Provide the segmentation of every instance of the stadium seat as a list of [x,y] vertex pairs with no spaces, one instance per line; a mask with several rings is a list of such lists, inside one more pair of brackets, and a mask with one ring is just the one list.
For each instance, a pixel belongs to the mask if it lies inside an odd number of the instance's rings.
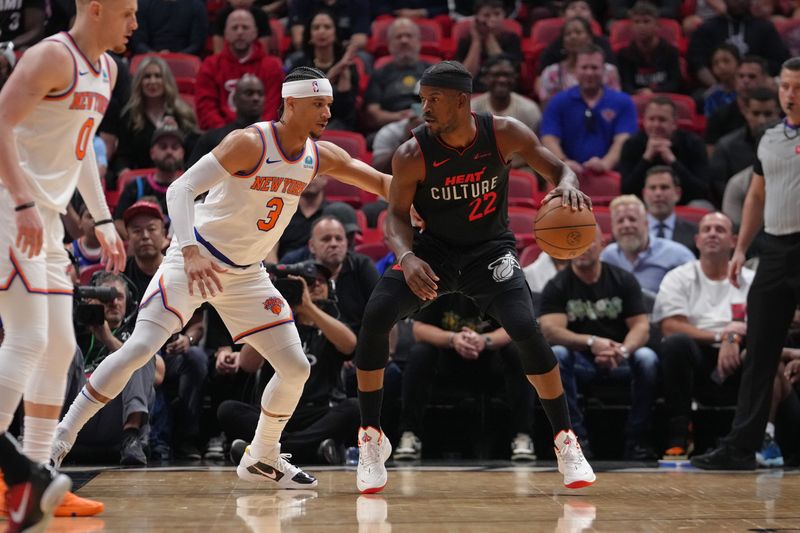
[[357,241],[357,242],[362,243],[383,242],[383,234],[382,229],[380,226],[373,228],[368,226],[367,218],[363,211],[359,210],[356,210],[357,220],[361,233]]
[[615,172],[608,172],[603,174],[595,174],[591,173],[582,175],[580,180],[581,190],[591,198],[593,205],[606,205],[616,197],[620,195],[620,186],[621,178],[619,173]]
[[675,213],[679,218],[698,224],[702,218],[702,217],[711,212],[710,210],[702,208],[686,206],[675,206]]
[[[421,19],[414,19],[414,21],[420,29],[421,41],[421,53],[441,57],[443,54],[443,43],[444,43],[441,26],[435,20]],[[395,19],[391,17],[385,17],[373,21],[371,28],[371,35],[368,48],[375,57],[379,57],[388,54],[388,28]]]
[[326,129],[321,136],[321,140],[333,143],[345,150],[349,155],[370,165],[372,161],[372,154],[367,149],[367,145],[364,137],[361,133],[339,130],[328,130]]
[[127,184],[138,177],[152,174],[157,170],[154,168],[142,168],[140,169],[129,169],[120,174],[117,179],[117,192],[121,194]]
[[521,250],[535,242],[533,236],[533,225],[537,214],[537,210],[523,207],[509,207],[508,211],[509,221],[509,228],[514,234],[517,240],[517,249]]
[[520,254],[520,263],[523,268],[534,262],[538,257],[542,251],[537,244],[533,243],[525,247]]
[[90,285],[92,278],[95,273],[99,271],[104,270],[105,266],[101,263],[96,264],[88,266],[80,273],[79,278],[80,285]]
[[142,60],[148,56],[157,56],[163,59],[169,67],[174,77],[180,93],[189,94],[194,94],[195,90],[196,78],[201,66],[201,60],[196,56],[190,54],[176,53],[151,53],[149,54],[140,54],[136,55],[131,59],[130,68],[131,74],[135,74]]
[[355,252],[368,256],[375,262],[383,258],[389,252],[389,248],[381,241],[376,241],[367,243],[357,244],[354,249]]
[[672,93],[659,93],[643,94],[639,93],[632,96],[633,101],[635,103],[640,124],[643,119],[645,109],[650,100],[656,96],[666,96],[675,103],[677,115],[677,120],[679,128],[694,132],[702,135],[705,129],[706,122],[704,116],[697,113],[696,103],[693,98],[687,95]]
[[340,181],[336,179],[329,177],[324,190],[326,199],[331,202],[344,202],[357,209],[361,207],[361,198],[359,194],[359,188]]
[[[472,17],[468,18],[465,18],[455,23],[452,29],[452,39],[456,49],[459,41],[470,34],[472,23]],[[523,31],[522,27],[518,21],[513,19],[503,19],[503,28],[507,31],[515,33],[518,37],[523,38]]]
[[608,206],[593,206],[593,211],[596,220],[602,231],[604,235],[610,235],[612,231],[611,228],[611,216],[610,211]]
[[290,38],[287,33],[283,24],[279,19],[270,18],[269,22],[270,22],[271,35],[269,41],[270,49],[276,51],[279,57],[284,58],[290,45]]
[[509,173],[509,186],[508,197],[510,206],[526,207],[534,209],[537,209],[541,200],[545,195],[538,190],[538,182],[536,176],[527,172],[512,169]]
[[[610,25],[609,40],[612,49],[615,53],[629,44],[633,38],[633,25],[630,19],[614,20]],[[667,18],[659,18],[658,24],[659,35],[679,50],[683,54],[686,50],[687,45],[682,33],[681,25],[675,20]]]
[[[534,23],[531,30],[531,36],[530,38],[533,43],[548,45],[559,38],[561,34],[561,30],[567,19],[560,17],[555,18],[548,18],[539,20]],[[591,26],[594,34],[598,36],[603,36],[602,29],[597,21],[591,20]]]

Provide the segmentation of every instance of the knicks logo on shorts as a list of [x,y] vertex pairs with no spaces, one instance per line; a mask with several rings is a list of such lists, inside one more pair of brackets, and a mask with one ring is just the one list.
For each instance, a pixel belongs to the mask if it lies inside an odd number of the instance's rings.
[[271,311],[273,314],[278,315],[280,314],[284,306],[284,302],[281,298],[275,297],[270,297],[264,301],[264,308]]
[[515,256],[510,251],[498,259],[489,264],[487,268],[492,271],[492,276],[495,282],[502,282],[512,278],[515,268],[520,270],[520,266]]

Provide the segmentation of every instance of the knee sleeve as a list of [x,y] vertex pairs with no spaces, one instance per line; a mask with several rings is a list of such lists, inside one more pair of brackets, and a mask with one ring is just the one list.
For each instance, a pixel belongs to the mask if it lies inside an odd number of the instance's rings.
[[120,349],[110,355],[102,361],[90,378],[90,385],[100,394],[109,398],[114,398],[120,393],[134,372],[148,362],[158,351],[171,336],[171,332],[152,321],[139,320],[131,336]]
[[5,337],[0,350],[0,385],[15,393],[15,398],[0,398],[0,412],[8,414],[15,410],[29,378],[34,372],[47,347],[48,337],[48,299],[67,297],[28,293],[23,284],[16,280],[6,291],[0,292],[0,315],[3,321]]
[[523,341],[514,341],[519,350],[523,369],[526,375],[536,375],[545,374],[551,371],[558,363],[552,349],[541,334],[541,332]]
[[76,351],[76,344],[72,319],[72,298],[60,295],[50,295],[47,304],[48,328],[47,345],[26,385],[24,396],[26,401],[39,404],[62,406],[66,391],[68,370]]
[[310,374],[310,364],[299,342],[274,351],[264,340],[268,339],[261,332],[249,337],[248,342],[274,367],[275,373],[266,386],[262,398],[262,408],[273,414],[287,415],[293,413],[303,391],[304,386]]

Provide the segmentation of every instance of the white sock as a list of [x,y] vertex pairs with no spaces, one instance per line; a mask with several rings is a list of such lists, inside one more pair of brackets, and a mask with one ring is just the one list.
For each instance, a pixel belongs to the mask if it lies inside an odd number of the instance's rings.
[[768,422],[766,426],[766,432],[770,437],[774,439],[775,435],[775,428],[774,423],[770,422]]
[[275,458],[279,454],[280,448],[279,442],[281,434],[291,415],[280,417],[267,416],[262,410],[253,440],[250,446],[250,456],[258,458]]
[[105,404],[92,397],[84,386],[75,399],[61,422],[58,426],[58,435],[61,440],[67,441],[70,445],[74,443],[78,433],[82,428]]
[[58,421],[57,419],[40,418],[29,416],[24,416],[24,423],[23,452],[30,460],[39,463],[44,463],[49,461],[51,448]]

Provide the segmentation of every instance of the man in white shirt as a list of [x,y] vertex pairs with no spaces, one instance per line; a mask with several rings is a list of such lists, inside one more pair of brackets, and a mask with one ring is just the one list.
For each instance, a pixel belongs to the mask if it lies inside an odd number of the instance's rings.
[[739,379],[728,379],[738,371],[741,364],[741,347],[746,331],[745,323],[747,294],[754,274],[751,270],[743,269],[739,288],[733,286],[727,278],[728,261],[735,246],[736,238],[731,220],[723,213],[710,213],[702,218],[695,241],[701,258],[671,270],[664,278],[657,296],[652,319],[659,324],[664,335],[661,352],[666,403],[669,420],[669,437],[665,458],[684,458],[689,452],[690,405],[695,393],[705,401],[725,401],[730,404],[735,402]]

